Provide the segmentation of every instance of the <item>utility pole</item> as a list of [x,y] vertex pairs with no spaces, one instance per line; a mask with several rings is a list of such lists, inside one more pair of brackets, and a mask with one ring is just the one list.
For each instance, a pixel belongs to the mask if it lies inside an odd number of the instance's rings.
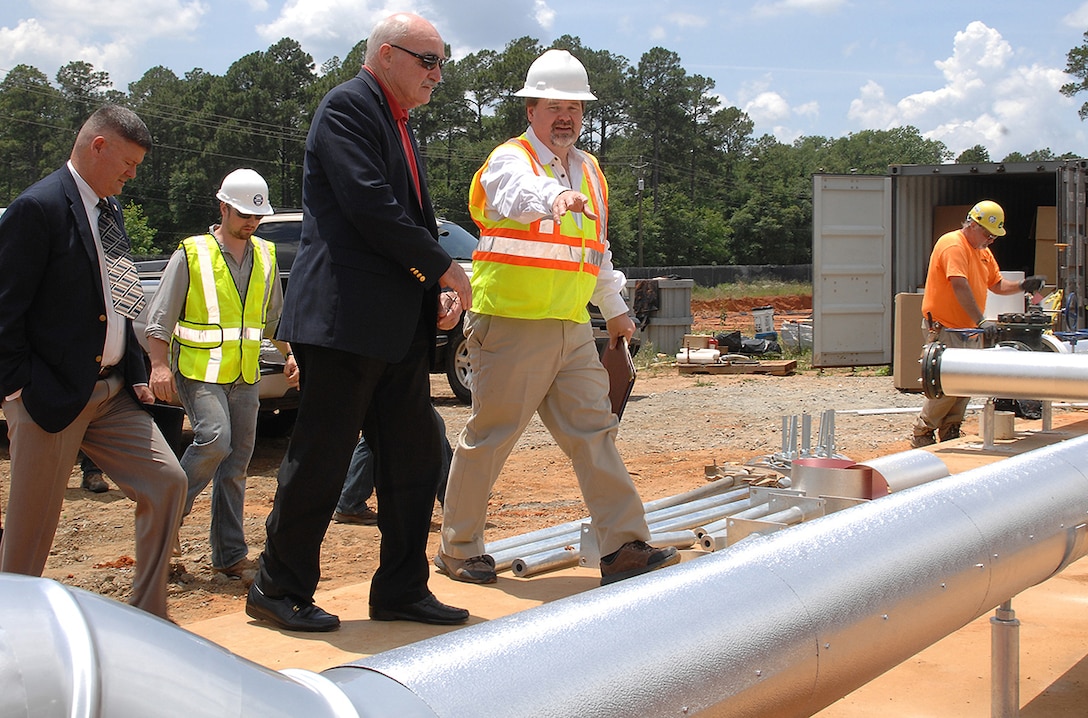
[[649,164],[642,162],[642,157],[640,154],[638,164],[631,166],[639,171],[637,183],[636,197],[638,202],[638,234],[637,241],[638,267],[644,267],[643,234],[643,215],[642,202],[644,190],[644,170]]

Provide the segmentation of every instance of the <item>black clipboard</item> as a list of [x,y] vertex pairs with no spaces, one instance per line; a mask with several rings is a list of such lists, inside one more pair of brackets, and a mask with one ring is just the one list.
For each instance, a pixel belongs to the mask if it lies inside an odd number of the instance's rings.
[[622,337],[615,348],[606,347],[601,356],[601,361],[609,376],[609,396],[613,411],[620,420],[626,404],[631,394],[635,382],[636,372],[626,337]]

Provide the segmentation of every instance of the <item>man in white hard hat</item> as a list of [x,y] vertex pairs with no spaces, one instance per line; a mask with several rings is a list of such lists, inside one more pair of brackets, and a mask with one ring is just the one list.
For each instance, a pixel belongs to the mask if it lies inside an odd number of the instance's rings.
[[636,329],[620,292],[627,280],[613,268],[607,239],[608,185],[595,157],[573,147],[580,133],[585,101],[594,100],[583,65],[566,50],[547,50],[528,69],[525,86],[515,95],[525,98],[529,129],[495,149],[475,176],[470,191],[470,212],[481,230],[481,240],[473,256],[472,305],[464,326],[473,373],[472,414],[455,447],[445,499],[441,547],[434,564],[453,580],[486,584],[496,580],[494,558],[485,554],[483,534],[489,493],[511,450],[535,412],[571,460],[592,520],[601,554],[602,585],[678,562],[676,549],[651,547],[641,499],[614,445],[619,422],[608,396],[609,380],[598,355],[586,307],[590,300],[603,311],[612,348],[630,339]]
[[[972,207],[959,229],[942,235],[935,244],[931,255],[922,304],[924,341],[928,343],[936,341],[954,348],[982,348],[984,337],[992,339],[998,330],[994,321],[985,319],[987,290],[1002,295],[1037,292],[1044,284],[1045,276],[1031,276],[1019,282],[1002,278],[996,260],[989,248],[996,238],[1005,235],[1004,212],[1001,206],[992,200],[982,200]],[[927,399],[914,424],[911,445],[916,448],[958,438],[969,398],[945,396],[938,399]]]
[[[179,398],[189,417],[195,437],[180,459],[189,482],[184,514],[190,513],[195,497],[212,481],[210,537],[212,569],[232,579],[253,579],[257,562],[249,560],[242,520],[247,467],[253,453],[259,404],[258,379],[262,337],[273,339],[284,300],[274,245],[254,235],[262,216],[272,214],[266,181],[252,169],[237,169],[226,176],[217,194],[221,221],[204,234],[185,238],[171,257],[149,308],[146,330],[151,361],[150,387],[157,399],[169,402]],[[299,371],[287,343],[276,342],[286,358],[284,372],[289,382],[297,385]]]

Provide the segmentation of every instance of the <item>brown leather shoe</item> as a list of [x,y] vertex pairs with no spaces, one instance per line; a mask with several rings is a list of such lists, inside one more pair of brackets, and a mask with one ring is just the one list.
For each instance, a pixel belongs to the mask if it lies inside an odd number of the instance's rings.
[[378,514],[364,504],[363,510],[358,514],[351,514],[339,512],[334,512],[332,519],[337,523],[363,525],[376,525],[378,521]]
[[439,552],[434,559],[434,563],[440,572],[457,581],[479,584],[486,584],[495,583],[497,579],[494,560],[492,556],[486,554],[465,559],[458,559]]
[[213,567],[213,571],[221,574],[233,580],[244,579],[251,581],[253,580],[258,569],[258,561],[244,558],[227,567]]
[[674,547],[656,548],[641,541],[634,541],[624,544],[619,550],[601,558],[600,567],[602,576],[601,586],[678,563],[681,557]]
[[105,480],[102,471],[88,471],[83,474],[81,485],[82,489],[90,491],[94,493],[103,493],[109,491],[109,486]]

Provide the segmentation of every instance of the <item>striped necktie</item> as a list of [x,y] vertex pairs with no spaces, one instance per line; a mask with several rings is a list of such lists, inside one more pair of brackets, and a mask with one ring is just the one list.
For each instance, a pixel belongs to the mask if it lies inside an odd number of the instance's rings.
[[138,274],[129,253],[129,243],[127,237],[115,219],[114,214],[107,200],[101,199],[97,205],[100,211],[98,223],[103,250],[106,256],[108,276],[113,304],[118,313],[131,319],[137,316],[145,304],[145,300]]

